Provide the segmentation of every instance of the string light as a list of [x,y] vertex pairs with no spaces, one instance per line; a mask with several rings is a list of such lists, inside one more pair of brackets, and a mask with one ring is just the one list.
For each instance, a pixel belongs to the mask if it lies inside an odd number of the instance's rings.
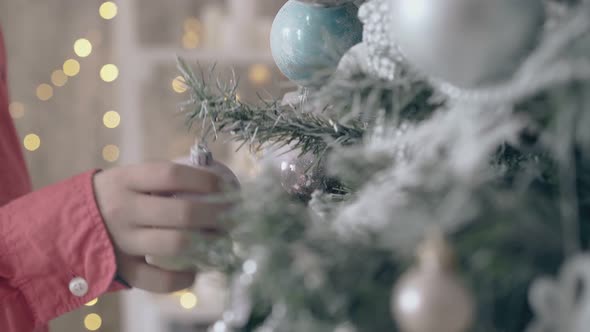
[[48,84],[43,83],[39,85],[36,90],[36,94],[38,98],[42,101],[47,101],[53,97],[53,88]]
[[102,4],[99,8],[99,13],[102,18],[106,20],[110,20],[116,17],[118,13],[118,7],[115,3],[111,1],[107,1]]
[[177,291],[172,293],[173,296],[180,297],[185,294],[191,291],[187,290],[189,289],[185,289],[183,290]]
[[98,298],[96,298],[86,303],[85,306],[91,307],[97,304],[98,300]]
[[74,50],[77,56],[82,57],[82,58],[87,57],[92,53],[92,44],[88,39],[82,38],[77,40],[74,44]]
[[100,76],[103,81],[107,82],[111,82],[115,81],[118,77],[119,73],[118,67],[116,65],[112,64],[106,64],[101,68],[100,72]]
[[108,162],[115,162],[119,159],[120,153],[118,146],[114,145],[108,145],[103,148],[102,154],[104,160]]
[[73,59],[69,59],[64,62],[63,67],[63,72],[68,76],[73,77],[77,75],[80,71],[80,64],[77,60]]
[[270,69],[265,65],[261,64],[255,64],[255,65],[250,66],[248,75],[249,79],[252,83],[260,85],[268,83],[270,81],[271,75]]
[[121,119],[121,118],[119,113],[115,111],[107,111],[103,116],[103,122],[104,126],[110,129],[112,129],[116,128],[120,125]]
[[51,77],[51,81],[55,86],[60,87],[64,86],[67,82],[68,80],[68,76],[61,70],[56,70],[52,73]]
[[200,44],[200,37],[198,33],[193,31],[186,31],[182,38],[182,44],[184,48],[189,49],[193,49],[197,48]]
[[23,144],[26,150],[31,151],[35,151],[39,149],[41,144],[41,140],[39,136],[35,134],[30,134],[26,135],[23,141]]
[[19,102],[14,102],[9,105],[9,112],[12,118],[14,119],[18,119],[23,117],[25,113],[25,108],[23,104]]
[[201,24],[199,20],[194,17],[190,17],[185,20],[183,25],[184,29],[184,33],[182,39],[182,44],[184,48],[189,49],[193,49],[197,48],[200,44],[201,40],[200,36],[201,28]]
[[185,32],[191,31],[196,32],[200,32],[201,28],[201,24],[199,20],[195,17],[190,17],[185,20],[183,25],[184,27]]
[[95,331],[99,329],[101,327],[102,323],[102,318],[98,314],[92,313],[87,315],[86,315],[84,319],[84,325],[87,330],[91,331]]
[[187,87],[184,78],[180,76],[177,76],[172,82],[172,89],[177,93],[183,93],[187,91]]
[[181,306],[185,309],[190,309],[194,308],[197,304],[198,301],[196,295],[190,292],[188,292],[180,296],[180,302]]

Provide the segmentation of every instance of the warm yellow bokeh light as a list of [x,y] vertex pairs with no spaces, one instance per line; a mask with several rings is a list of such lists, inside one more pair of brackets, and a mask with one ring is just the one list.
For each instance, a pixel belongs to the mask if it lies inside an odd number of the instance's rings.
[[92,313],[85,316],[84,321],[84,325],[87,330],[91,331],[95,331],[99,329],[101,327],[102,323],[102,319],[98,314]]
[[110,1],[106,2],[105,2],[100,6],[99,11],[100,16],[104,19],[108,20],[112,19],[117,16],[118,11],[118,7],[114,2]]
[[187,89],[184,78],[180,76],[177,76],[172,82],[172,89],[177,93],[184,93]]
[[191,31],[194,32],[199,32],[201,29],[201,25],[200,21],[196,18],[194,17],[190,17],[185,20],[183,25],[184,27],[185,32]]
[[89,306],[90,307],[96,305],[98,301],[98,298],[96,298],[86,303],[85,306]]
[[76,54],[80,57],[85,57],[89,56],[92,52],[92,44],[88,39],[82,38],[77,40],[74,44],[74,50]]
[[63,72],[68,76],[73,77],[77,75],[80,71],[80,64],[77,60],[73,59],[69,59],[64,62],[63,67]]
[[119,71],[117,66],[113,64],[107,64],[102,67],[100,71],[100,76],[103,81],[107,82],[111,82],[115,81],[118,77],[119,73]]
[[119,148],[115,145],[108,145],[103,148],[102,154],[104,160],[110,162],[114,162],[118,160],[119,158],[120,152]]
[[186,31],[182,38],[182,44],[184,48],[189,49],[193,49],[197,48],[200,44],[201,39],[199,33],[194,31]]
[[120,125],[121,119],[120,115],[118,112],[114,111],[109,111],[104,114],[103,118],[103,122],[104,126],[110,129],[112,129],[116,128]]
[[23,144],[26,150],[31,151],[35,151],[39,148],[41,144],[41,140],[39,136],[35,134],[30,134],[26,135],[23,141]]
[[14,102],[9,105],[9,112],[12,118],[14,119],[18,119],[23,117],[25,113],[25,109],[24,104],[23,104],[19,102]]
[[39,100],[46,101],[53,97],[53,89],[50,84],[45,84],[45,83],[39,85],[36,90],[36,94]]
[[262,85],[260,84],[265,84],[269,82],[271,78],[271,72],[267,65],[259,64],[255,64],[255,65],[250,66],[248,75],[249,79],[252,83]]
[[197,304],[198,301],[196,295],[190,292],[187,292],[180,297],[180,302],[181,306],[185,309],[190,309],[194,308]]
[[67,82],[68,80],[68,76],[61,70],[56,70],[52,73],[51,77],[51,81],[55,86],[60,87],[64,86]]

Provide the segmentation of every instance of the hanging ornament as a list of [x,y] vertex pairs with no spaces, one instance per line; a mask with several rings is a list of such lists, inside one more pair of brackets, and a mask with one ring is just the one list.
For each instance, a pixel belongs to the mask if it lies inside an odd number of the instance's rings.
[[390,6],[390,0],[371,0],[363,4],[359,9],[359,17],[363,24],[363,43],[367,50],[367,55],[363,58],[369,70],[367,73],[381,79],[392,81],[396,78],[397,62],[401,60],[401,55],[395,44],[390,40],[390,27],[387,23],[389,18]]
[[412,269],[400,279],[394,290],[392,301],[392,309],[394,317],[402,332],[464,332],[469,328],[473,320],[474,308],[474,302],[471,294],[454,271],[454,254],[440,232],[431,233],[418,251],[418,266]]
[[[232,239],[227,236],[215,237],[206,236],[198,232],[191,233],[192,240],[190,248],[188,248],[186,254],[175,257],[162,257],[146,256],[146,263],[171,271],[183,271],[200,269],[223,268],[229,265],[234,260]],[[214,160],[212,154],[204,144],[197,143],[191,149],[191,153],[189,157],[176,160],[176,163],[197,168],[205,168],[215,173],[223,179],[227,186],[235,188],[239,187],[239,181],[233,172],[226,166]],[[174,194],[173,196],[180,199],[197,200],[202,200],[203,196],[191,194]]]
[[390,19],[391,29],[390,37],[399,47],[407,61],[426,74],[446,81],[460,87],[475,87],[480,85],[493,83],[510,77],[534,47],[542,32],[544,20],[544,1],[538,0],[409,0],[390,0]]
[[322,186],[324,178],[324,166],[317,162],[314,156],[310,154],[307,154],[302,156],[296,156],[282,161],[280,166],[281,178],[281,183],[284,189],[290,194],[303,198],[309,198],[311,194]]
[[271,33],[271,47],[273,56],[276,63],[285,76],[300,85],[310,87],[316,80],[332,75],[342,55],[362,39],[362,25],[357,16],[358,8],[349,1],[311,1],[289,0],[281,9],[274,20]]

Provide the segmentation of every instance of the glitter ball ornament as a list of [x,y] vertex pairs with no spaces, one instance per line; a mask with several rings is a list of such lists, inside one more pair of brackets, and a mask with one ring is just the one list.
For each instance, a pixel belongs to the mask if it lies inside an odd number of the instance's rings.
[[452,252],[441,233],[432,233],[419,250],[419,264],[402,277],[395,288],[392,300],[392,308],[394,317],[402,332],[466,332],[473,320],[474,308],[474,302],[471,294],[466,288],[453,269],[454,259]]
[[357,7],[349,2],[342,4],[329,6],[313,4],[294,0],[289,0],[281,9],[274,20],[271,32],[271,47],[273,56],[276,63],[285,76],[291,80],[303,86],[309,86],[318,79],[331,75],[335,70],[342,55],[362,39],[362,26],[357,16]]
[[[223,268],[232,263],[234,259],[233,250],[233,243],[232,239],[226,236],[219,237],[202,234],[198,232],[191,233],[191,245],[187,250],[186,254],[175,257],[162,257],[146,256],[146,262],[152,265],[171,271],[182,271],[215,268]],[[176,163],[198,168],[206,168],[210,171],[215,173],[222,178],[228,187],[239,187],[239,181],[233,172],[226,166],[214,160],[212,154],[204,145],[196,144],[191,150],[191,156],[179,159],[175,161]],[[180,199],[201,201],[203,197],[199,195],[179,194],[174,194],[173,196]]]
[[390,27],[387,23],[389,18],[390,6],[390,0],[371,0],[362,5],[359,10],[359,19],[364,23],[363,42],[367,50],[367,55],[363,60],[367,62],[368,74],[372,75],[379,78],[391,81],[395,79],[397,66],[395,61],[400,61],[402,57],[395,44],[391,41],[390,34]]
[[303,155],[287,160],[281,162],[280,170],[281,174],[281,183],[284,189],[290,194],[305,198],[310,196],[313,192],[321,187],[324,177],[324,169],[322,165],[316,165],[316,161],[313,155]]
[[541,33],[544,20],[544,2],[540,0],[413,0],[390,0],[389,20],[392,41],[397,44],[406,59],[425,74],[444,80],[460,87],[475,87],[484,84],[490,84],[510,77],[534,47]]

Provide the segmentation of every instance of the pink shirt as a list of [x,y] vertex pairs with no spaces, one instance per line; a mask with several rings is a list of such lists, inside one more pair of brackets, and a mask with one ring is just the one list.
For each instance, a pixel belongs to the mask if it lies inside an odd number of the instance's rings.
[[[93,171],[74,177],[59,184],[31,193],[31,185],[17,135],[8,111],[8,93],[6,76],[6,59],[2,36],[0,31],[0,332],[10,332],[47,331],[46,325],[49,321],[76,308],[108,291],[121,290],[123,286],[113,281],[116,273],[116,262],[113,247],[96,203],[92,183]],[[73,285],[78,290],[71,291]]]

